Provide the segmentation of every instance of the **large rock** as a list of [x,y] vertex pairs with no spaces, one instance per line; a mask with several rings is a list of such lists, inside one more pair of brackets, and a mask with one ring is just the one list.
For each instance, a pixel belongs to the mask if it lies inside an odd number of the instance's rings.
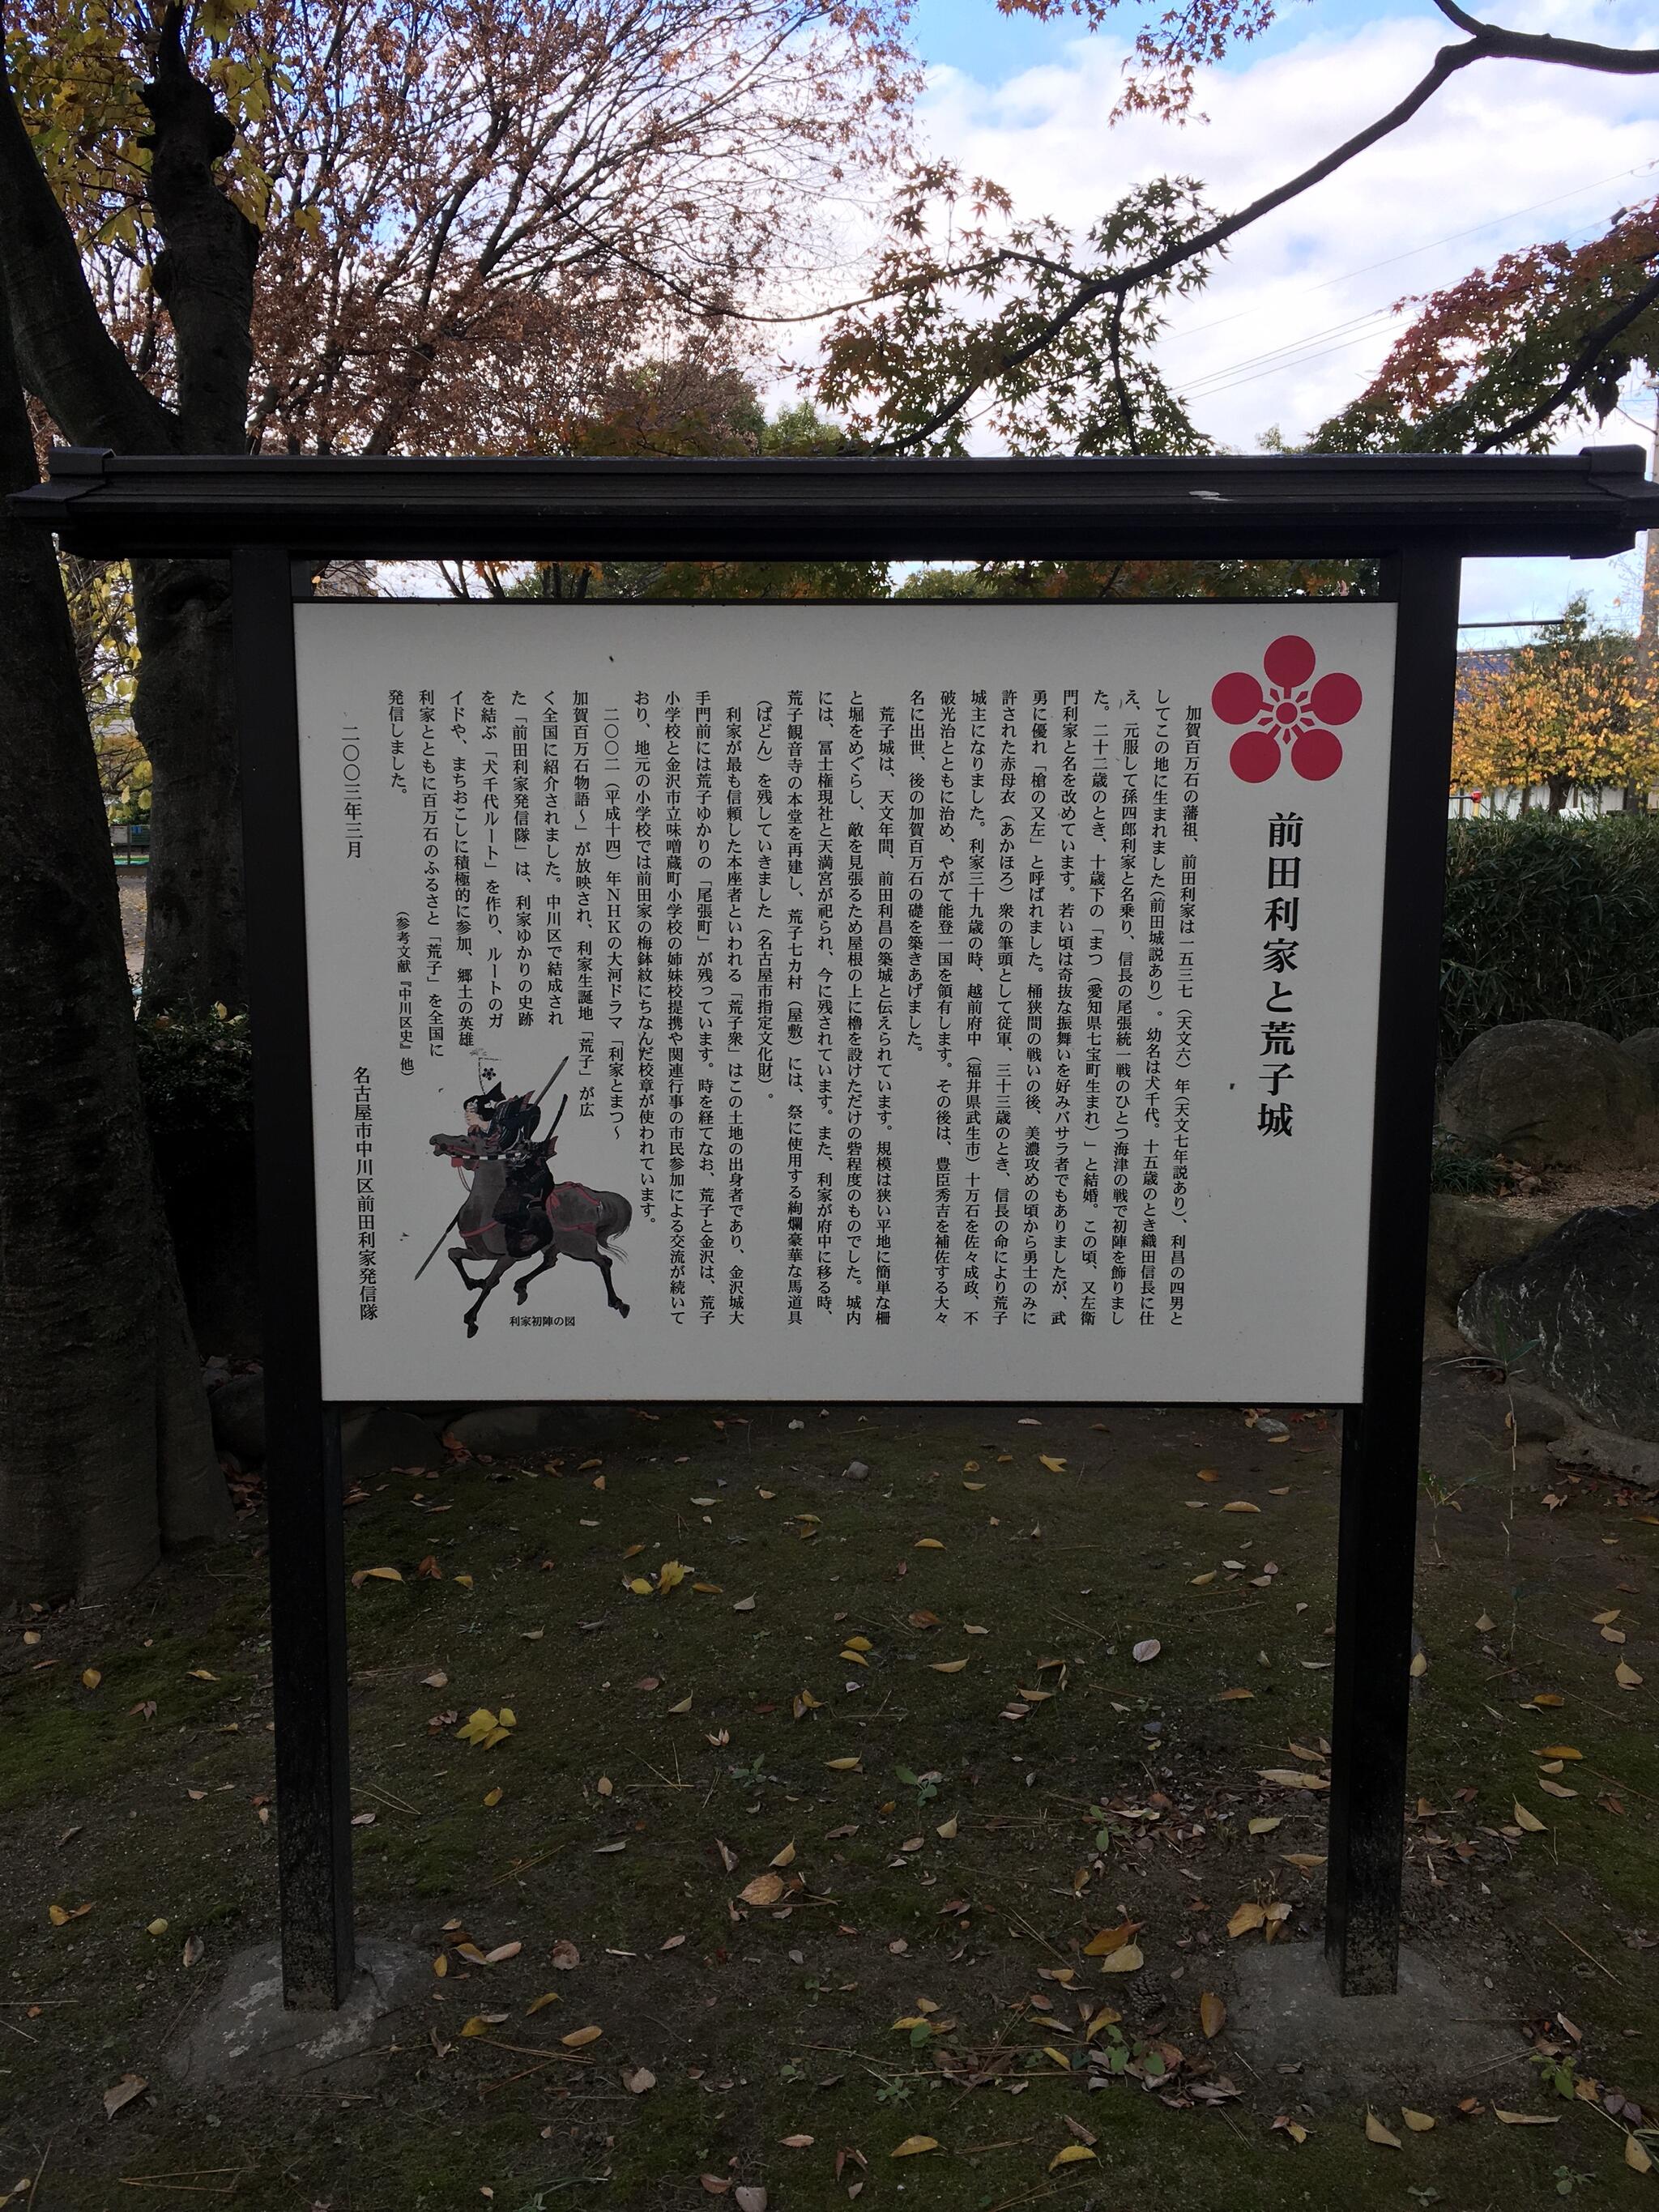
[[348,1480],[361,1480],[396,1468],[441,1469],[447,1461],[435,1426],[399,1409],[374,1405],[343,1416],[341,1424],[343,1471]]
[[1439,1115],[1445,1128],[1455,1136],[1534,1166],[1585,1167],[1634,1164],[1655,1154],[1656,1116],[1645,1074],[1610,1036],[1580,1024],[1534,1021],[1498,1026],[1476,1038],[1446,1073]]
[[1463,1292],[1486,1271],[1534,1247],[1570,1217],[1565,1210],[1553,1214],[1522,1213],[1498,1199],[1439,1192],[1431,1200],[1425,1358],[1450,1358],[1464,1348],[1455,1326],[1457,1304]]
[[1621,1049],[1644,1076],[1649,1086],[1652,1103],[1659,1109],[1659,1027],[1650,1027],[1623,1039]]
[[1659,1437],[1659,1206],[1593,1208],[1577,1214],[1533,1250],[1487,1271],[1463,1294],[1457,1319],[1463,1335],[1485,1352],[1516,1363],[1565,1397],[1588,1420],[1600,1427],[1653,1440]]
[[592,1422],[580,1407],[562,1402],[488,1406],[465,1413],[448,1423],[443,1441],[464,1448],[473,1454],[507,1460],[537,1459],[584,1445],[593,1432]]

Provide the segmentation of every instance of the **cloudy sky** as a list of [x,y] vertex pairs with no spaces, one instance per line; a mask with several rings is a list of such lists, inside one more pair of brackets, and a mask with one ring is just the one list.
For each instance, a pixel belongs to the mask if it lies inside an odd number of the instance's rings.
[[[1443,286],[1505,251],[1539,240],[1592,237],[1618,207],[1659,191],[1659,79],[1626,79],[1498,61],[1468,70],[1401,132],[1245,235],[1200,295],[1175,307],[1163,364],[1204,428],[1225,446],[1249,452],[1270,425],[1300,435],[1358,390],[1409,318],[1394,313],[1401,295]],[[925,126],[936,150],[1010,188],[1020,207],[1084,227],[1134,179],[1164,170],[1198,175],[1216,206],[1238,205],[1316,157],[1401,97],[1451,32],[1427,0],[1292,0],[1280,25],[1203,82],[1200,105],[1208,119],[1178,131],[1142,118],[1108,129],[1126,41],[998,14],[994,0],[915,0],[912,37],[929,70]],[[1605,611],[1638,583],[1633,559],[1617,563],[1474,562],[1467,565],[1463,613],[1469,621],[1551,614],[1587,586]],[[1632,7],[1543,3],[1504,11],[1513,27],[1630,44],[1654,44],[1653,21]],[[1638,424],[1615,415],[1598,435],[1606,442],[1638,440]],[[1629,393],[1632,407],[1652,422],[1653,396]]]

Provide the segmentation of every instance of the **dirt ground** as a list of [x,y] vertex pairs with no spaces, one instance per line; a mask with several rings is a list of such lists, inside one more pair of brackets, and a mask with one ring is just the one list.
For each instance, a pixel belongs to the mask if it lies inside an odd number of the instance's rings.
[[[170,1567],[125,1601],[4,1622],[0,1776],[7,1971],[0,2014],[0,2202],[62,2212],[234,2199],[260,2212],[562,2212],[565,2206],[820,2208],[1016,2208],[1499,2207],[1644,2201],[1659,2091],[1659,1747],[1648,1616],[1659,1522],[1652,1500],[1553,1470],[1541,1444],[1507,1448],[1501,1385],[1455,1367],[1437,1372],[1424,1479],[1406,1913],[1408,1938],[1507,2022],[1504,2053],[1478,2079],[1448,2078],[1433,2047],[1372,2103],[1315,2086],[1319,2051],[1261,2075],[1225,2017],[1249,1948],[1320,1940],[1338,1431],[1334,1418],[1276,1408],[1278,1437],[1241,1409],[750,1407],[572,1412],[565,1447],[527,1468],[447,1457],[362,1485],[348,1511],[358,1929],[422,1948],[431,1968],[362,2077],[187,2093],[162,2063],[236,1952],[275,1933],[268,1645],[258,1504],[231,1545]],[[487,1746],[459,1731],[507,1707],[512,1723]],[[131,2075],[145,2083],[106,2117],[106,2095]]]

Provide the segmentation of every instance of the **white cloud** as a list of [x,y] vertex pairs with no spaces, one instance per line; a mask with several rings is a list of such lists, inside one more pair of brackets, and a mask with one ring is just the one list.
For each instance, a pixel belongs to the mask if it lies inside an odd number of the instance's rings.
[[[1246,232],[1201,295],[1174,307],[1163,363],[1204,428],[1223,443],[1249,451],[1271,423],[1294,435],[1311,427],[1360,389],[1403,323],[1388,312],[1401,295],[1442,286],[1506,250],[1539,240],[1593,235],[1617,207],[1659,187],[1656,82],[1504,62],[1478,64],[1451,82],[1410,124],[1312,191]],[[1425,14],[1322,33],[1212,74],[1202,87],[1206,122],[1177,131],[1146,117],[1105,126],[1120,85],[1123,43],[1095,37],[1072,41],[1064,57],[989,87],[946,66],[931,71],[923,116],[935,149],[1009,187],[1020,207],[1084,228],[1133,182],[1163,170],[1198,175],[1218,209],[1240,206],[1340,143],[1402,96],[1425,69],[1449,27]],[[1465,605],[1471,617],[1555,610],[1567,594],[1590,584],[1603,602],[1613,586],[1602,564],[1471,564]],[[1553,7],[1508,18],[1528,27],[1584,30],[1583,10]],[[1596,32],[1606,39],[1649,37],[1629,9],[1599,9]],[[1638,435],[1616,416],[1597,435],[1609,441]]]

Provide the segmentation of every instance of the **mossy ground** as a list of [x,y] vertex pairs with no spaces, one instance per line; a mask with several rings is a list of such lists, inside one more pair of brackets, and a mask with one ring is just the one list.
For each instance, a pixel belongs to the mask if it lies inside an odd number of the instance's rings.
[[[356,2212],[699,2205],[703,2174],[766,2186],[774,2212],[864,2206],[1167,2208],[1486,2206],[1644,2199],[1606,2092],[1659,2103],[1655,1840],[1659,1775],[1652,1686],[1619,1687],[1619,1660],[1659,1685],[1644,1626],[1659,1527],[1641,1497],[1529,1474],[1486,1443],[1432,1485],[1423,1522],[1411,1784],[1407,1936],[1455,1971],[1486,1978],[1515,2024],[1515,2064],[1485,2081],[1427,2082],[1434,2131],[1371,2145],[1355,2100],[1306,2107],[1297,2076],[1255,2079],[1226,2029],[1206,2040],[1200,1995],[1231,1996],[1239,1903],[1289,1904],[1283,1941],[1317,1942],[1322,1912],[1323,1838],[1323,1796],[1262,1783],[1261,1768],[1313,1770],[1328,1722],[1338,1425],[1312,1413],[1273,1446],[1234,1409],[975,1409],[753,1407],[591,1414],[555,1471],[471,1462],[374,1479],[348,1512],[351,1567],[399,1569],[349,1593],[358,1926],[447,1959],[370,2087],[184,2094],[160,2062],[232,1953],[274,1932],[268,1640],[257,1516],[235,1545],[171,1567],[118,1607],[71,1608],[9,1626],[0,1710],[7,1975],[0,2014],[0,2194],[38,2169],[44,2212],[208,2202]],[[1106,2004],[1131,2049],[1182,2054],[1163,2081],[1088,2091],[1084,2023]],[[1125,1916],[1139,1923],[1140,1972],[1107,1975],[1081,1946]],[[517,1724],[495,1749],[471,1749],[437,1716],[508,1706]],[[744,1907],[739,1891],[793,1844],[787,1913]],[[1560,2096],[1528,2058],[1546,2035],[1603,2094]],[[1049,2172],[1071,2119],[1094,2136],[1097,2159]],[[623,1588],[672,1559],[694,1571],[666,1596]],[[106,2122],[101,2094],[131,2069],[150,2087]],[[1541,1790],[1540,1749],[1578,1749],[1553,1778],[1570,1799]],[[523,1948],[494,1968],[467,1964],[460,1941]],[[1007,2070],[979,2087],[948,2077],[998,2051]],[[1495,2100],[1556,2123],[1517,2128],[1493,2118]],[[1300,2148],[1272,2124],[1283,2112],[1312,2130]],[[894,2148],[921,2134],[939,2149],[895,2162]],[[559,2038],[591,2024],[603,2038],[570,2054]]]

